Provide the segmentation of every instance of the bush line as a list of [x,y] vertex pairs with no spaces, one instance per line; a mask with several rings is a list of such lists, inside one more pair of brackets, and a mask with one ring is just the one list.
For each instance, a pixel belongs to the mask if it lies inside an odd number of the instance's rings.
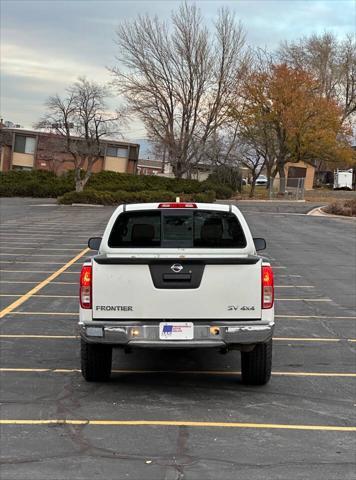
[[41,170],[23,171],[13,171],[0,173],[0,197],[20,196],[25,197],[61,197],[60,202],[76,203],[80,197],[82,202],[91,203],[115,204],[119,202],[128,202],[174,201],[177,196],[188,201],[208,202],[215,198],[224,199],[230,198],[234,192],[232,188],[224,184],[219,183],[213,178],[200,182],[196,180],[167,178],[156,176],[140,176],[129,174],[104,171],[92,175],[84,190],[76,200],[69,202],[68,198],[74,198],[75,189],[74,172],[70,171],[58,176],[51,172]]
[[323,209],[327,213],[337,215],[348,216],[350,217],[355,216],[356,218],[356,199],[353,199],[349,200],[341,200],[328,205]]

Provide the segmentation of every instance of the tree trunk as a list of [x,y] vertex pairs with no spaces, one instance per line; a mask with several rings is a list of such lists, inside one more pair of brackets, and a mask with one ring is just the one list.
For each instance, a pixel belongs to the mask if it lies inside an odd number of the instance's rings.
[[271,181],[273,185],[273,178],[272,173],[274,160],[272,164],[271,164],[270,160],[269,162],[266,162],[267,185],[267,189],[269,189],[271,185]]
[[91,172],[86,172],[83,178],[81,178],[81,172],[79,169],[79,172],[75,174],[75,178],[76,192],[82,192],[91,175]]
[[284,167],[284,163],[280,163],[278,167],[278,171],[280,179],[279,192],[281,194],[285,194],[286,192],[286,177]]
[[183,175],[182,161],[179,159],[177,159],[173,165],[173,172],[176,178],[181,179]]
[[83,180],[81,178],[80,180],[76,180],[75,184],[76,186],[76,192],[82,192],[84,188],[85,184]]
[[255,184],[257,177],[253,176],[251,184],[251,190],[250,188],[249,198],[253,198],[255,193]]
[[76,192],[82,192],[84,188],[83,179],[82,181],[81,174],[81,170],[80,168],[76,168],[75,171],[75,188]]
[[87,169],[84,175],[84,177],[82,177],[80,168],[76,168],[75,173],[75,178],[76,192],[82,192],[90,177],[91,177],[93,165],[94,162],[89,162],[88,160],[88,164]]

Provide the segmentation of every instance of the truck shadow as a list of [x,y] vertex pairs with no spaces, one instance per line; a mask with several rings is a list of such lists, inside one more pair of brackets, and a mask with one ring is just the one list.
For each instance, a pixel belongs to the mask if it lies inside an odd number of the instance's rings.
[[129,384],[176,386],[189,386],[193,383],[203,388],[205,384],[211,388],[215,383],[220,389],[223,384],[228,388],[240,381],[240,353],[235,351],[224,355],[218,351],[210,349],[198,349],[154,350],[147,351],[143,350],[134,350],[131,354],[126,354],[119,350],[114,350],[111,381]]
[[122,350],[113,349],[113,369],[120,368],[145,369],[170,370],[193,369],[205,370],[216,369],[240,369],[240,353],[237,351],[233,351],[223,354],[217,350],[209,348],[205,349],[175,349],[159,350],[149,349],[151,350],[139,349],[133,350],[132,353],[125,354]]

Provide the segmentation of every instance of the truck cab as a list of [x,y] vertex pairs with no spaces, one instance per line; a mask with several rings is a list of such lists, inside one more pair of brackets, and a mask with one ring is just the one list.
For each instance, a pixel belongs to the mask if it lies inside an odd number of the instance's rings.
[[111,371],[112,347],[119,347],[127,351],[137,348],[215,348],[221,351],[241,350],[242,381],[251,384],[264,384],[270,379],[274,320],[274,289],[272,268],[256,251],[265,248],[264,239],[253,239],[244,217],[236,206],[229,205],[175,202],[170,203],[120,205],[111,216],[102,238],[91,238],[88,246],[98,252],[83,265],[80,280],[80,313],[79,328],[81,339],[81,362],[83,377],[89,381],[101,381],[109,378]]

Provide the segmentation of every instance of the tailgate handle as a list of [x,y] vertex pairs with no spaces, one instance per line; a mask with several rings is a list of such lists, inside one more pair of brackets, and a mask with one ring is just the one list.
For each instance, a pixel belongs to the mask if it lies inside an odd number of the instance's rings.
[[174,274],[166,273],[168,274],[163,274],[163,280],[166,281],[175,281],[173,282],[180,281],[191,281],[191,274]]

